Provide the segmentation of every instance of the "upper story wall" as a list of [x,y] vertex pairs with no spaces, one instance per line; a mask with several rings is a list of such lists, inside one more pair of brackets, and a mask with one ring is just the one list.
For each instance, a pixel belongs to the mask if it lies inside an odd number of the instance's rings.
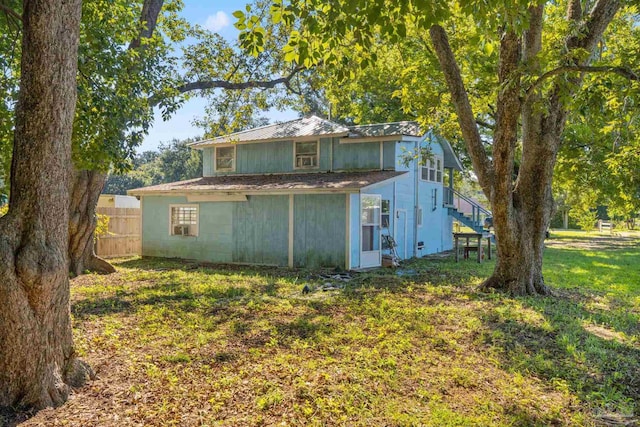
[[396,142],[382,141],[351,143],[341,143],[339,138],[321,138],[318,142],[319,146],[316,154],[317,158],[315,167],[306,167],[296,168],[295,142],[291,140],[283,141],[226,145],[217,147],[232,147],[235,156],[234,163],[234,170],[219,171],[216,167],[216,147],[208,147],[203,149],[203,176],[211,176],[227,174],[260,174],[306,172],[320,172],[363,169],[368,170],[382,169],[389,170],[395,169],[398,163],[396,157]]
[[[395,164],[395,170],[404,171],[412,171],[417,167],[414,159],[407,166],[403,163],[402,159],[406,156],[416,152],[417,147],[415,141],[399,141],[401,142],[394,143],[396,163]],[[435,137],[427,137],[420,146],[425,147],[429,146],[434,157],[443,160],[444,156],[444,149]]]

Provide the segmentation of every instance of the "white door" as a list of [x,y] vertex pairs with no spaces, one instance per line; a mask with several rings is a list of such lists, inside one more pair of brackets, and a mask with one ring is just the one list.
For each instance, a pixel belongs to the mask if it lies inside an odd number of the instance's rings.
[[363,194],[361,197],[361,243],[360,268],[372,267],[381,265],[381,195],[368,195]]
[[398,255],[402,260],[407,259],[407,212],[403,209],[398,209],[395,213],[394,238],[398,246],[396,248]]

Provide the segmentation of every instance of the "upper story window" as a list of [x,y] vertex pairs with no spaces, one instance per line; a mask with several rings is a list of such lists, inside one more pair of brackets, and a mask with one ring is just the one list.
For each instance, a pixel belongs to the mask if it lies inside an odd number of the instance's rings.
[[421,179],[425,181],[438,182],[440,183],[443,182],[443,159],[439,156],[434,156],[427,160],[425,165],[421,167]]
[[172,205],[170,208],[170,235],[189,236],[198,236],[198,205]]
[[236,148],[235,144],[231,146],[215,146],[215,172],[231,172],[235,171]]
[[309,169],[318,168],[319,162],[319,145],[318,141],[311,141],[307,142],[294,142],[294,169]]

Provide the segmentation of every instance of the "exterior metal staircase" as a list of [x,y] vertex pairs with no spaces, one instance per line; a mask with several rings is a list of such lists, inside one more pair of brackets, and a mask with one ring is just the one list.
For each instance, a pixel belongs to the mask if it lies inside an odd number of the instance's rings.
[[[485,233],[484,224],[484,219],[492,216],[492,213],[473,200],[467,197],[450,187],[445,187],[443,204],[448,210],[448,214],[461,223],[479,233]],[[458,211],[455,207],[454,200],[454,195],[470,204],[472,209],[472,215],[469,217]]]

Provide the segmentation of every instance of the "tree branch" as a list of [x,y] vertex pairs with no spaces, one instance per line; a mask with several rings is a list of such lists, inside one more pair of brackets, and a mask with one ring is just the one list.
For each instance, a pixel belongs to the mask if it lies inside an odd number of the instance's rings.
[[567,17],[569,20],[578,21],[583,18],[582,17],[582,13],[583,13],[581,4],[581,0],[570,0],[567,9]]
[[[523,36],[523,58],[529,75],[539,75],[541,72],[540,60],[538,55],[542,48],[542,34],[544,10],[544,3],[529,8],[529,27],[525,32]],[[535,108],[535,104],[540,101],[541,95],[531,91],[538,96],[525,96],[522,105],[522,135],[523,147],[527,146],[531,143],[535,143],[537,136],[541,133],[542,117],[540,114],[534,114]],[[580,0],[570,0],[575,3],[577,1],[579,6]]]
[[513,206],[513,177],[515,153],[515,149],[518,139],[518,126],[522,105],[520,97],[521,73],[519,68],[522,52],[521,38],[513,29],[508,29],[501,35],[498,68],[499,87],[496,104],[497,110],[492,150],[495,175],[493,186],[493,192],[490,196],[493,214],[496,221],[508,222],[512,218]]
[[477,118],[475,120],[476,124],[482,127],[490,130],[494,130],[495,129],[495,125],[487,122],[481,119]]
[[[280,84],[282,84],[289,88],[290,82],[295,75],[304,68],[298,65],[286,76],[270,80],[253,80],[242,82],[231,82],[227,80],[207,80],[191,82],[180,85],[175,88],[180,94],[186,93],[198,90],[216,89],[237,90],[241,90],[255,88],[259,88],[268,89],[273,88]],[[155,95],[148,98],[150,107],[154,107],[162,101],[162,95]]]
[[143,4],[140,20],[143,26],[138,36],[133,40],[131,42],[128,48],[130,50],[136,49],[140,47],[142,38],[149,38],[152,36],[157,24],[158,17],[163,6],[164,0],[145,0]]
[[2,11],[9,16],[10,16],[15,19],[21,23],[23,22],[23,19],[21,15],[9,7],[5,5],[2,3],[0,3],[0,11]]
[[611,73],[616,74],[631,80],[640,80],[640,74],[626,67],[608,66],[598,66],[576,65],[565,65],[546,72],[537,79],[527,90],[527,99],[531,93],[541,86],[544,81],[554,76],[571,72],[594,73]]
[[430,28],[429,32],[437,57],[446,80],[457,115],[462,134],[474,166],[477,176],[485,194],[490,195],[493,182],[493,171],[491,163],[485,151],[476,123],[462,77],[449,43],[445,30],[440,25],[435,25]]
[[231,82],[226,80],[212,80],[191,82],[181,85],[176,88],[180,93],[184,93],[196,90],[203,90],[217,88],[232,90],[239,90],[253,88],[272,88],[279,84],[287,83],[290,80],[286,77],[282,77],[277,79],[266,81]]
[[[580,31],[567,40],[567,46],[569,50],[579,48],[592,52],[596,46],[605,30],[617,12],[620,7],[620,0],[598,0],[589,14],[584,26],[586,31]],[[576,11],[568,13],[568,17],[575,20],[577,17],[572,15]]]

